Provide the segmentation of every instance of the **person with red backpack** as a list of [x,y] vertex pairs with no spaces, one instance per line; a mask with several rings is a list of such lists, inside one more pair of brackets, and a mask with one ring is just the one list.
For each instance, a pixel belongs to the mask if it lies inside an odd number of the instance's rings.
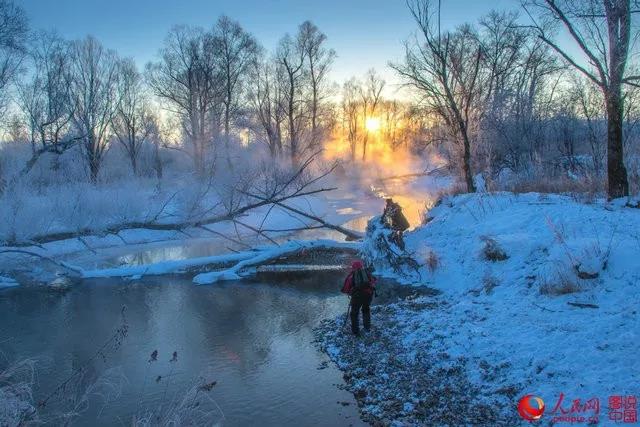
[[376,280],[364,267],[362,261],[354,261],[351,267],[351,271],[344,281],[342,292],[350,296],[350,310],[351,328],[354,335],[360,336],[359,325],[359,312],[362,311],[363,325],[365,330],[369,332],[371,324],[370,307],[375,291],[375,284]]

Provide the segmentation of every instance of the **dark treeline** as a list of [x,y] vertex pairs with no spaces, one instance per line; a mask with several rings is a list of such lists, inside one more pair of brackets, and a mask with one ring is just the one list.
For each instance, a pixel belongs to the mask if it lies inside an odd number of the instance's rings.
[[[438,121],[436,132],[452,146],[447,152],[458,165],[467,191],[475,191],[474,174],[479,171],[498,172],[506,168],[517,174],[533,174],[537,179],[561,170],[573,177],[578,173],[589,174],[597,187],[605,170],[608,183],[607,193],[611,198],[629,195],[629,179],[625,162],[631,165],[633,183],[638,182],[636,90],[640,76],[635,76],[633,63],[637,32],[632,20],[634,13],[630,0],[526,0],[521,5],[527,19],[524,24],[516,13],[494,12],[474,23],[463,25],[453,31],[443,31],[440,26],[440,2],[428,0],[408,0],[408,6],[418,26],[418,34],[406,43],[405,61],[393,66],[421,98],[421,103]],[[582,56],[574,58],[553,36],[560,30],[565,32],[568,43],[575,45]]]

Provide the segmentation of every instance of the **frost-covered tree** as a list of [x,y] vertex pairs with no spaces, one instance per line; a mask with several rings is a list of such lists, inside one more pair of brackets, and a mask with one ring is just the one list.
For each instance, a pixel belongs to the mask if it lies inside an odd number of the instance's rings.
[[549,94],[553,94],[554,80],[558,78],[560,68],[547,48],[530,29],[518,25],[518,16],[513,13],[503,13],[493,12],[479,21],[479,39],[483,52],[481,67],[481,83],[483,87],[479,108],[483,145],[476,150],[477,166],[492,169],[506,167],[518,173],[526,173],[536,161],[537,157],[542,154],[541,145],[544,141],[545,121],[553,110],[549,105]]
[[585,127],[582,139],[588,143],[589,151],[591,156],[593,171],[596,176],[600,176],[606,164],[606,148],[607,130],[605,109],[601,91],[589,80],[576,76],[571,88],[573,98],[576,100],[579,117],[585,121]]
[[219,117],[223,101],[223,85],[216,61],[212,35],[200,29],[178,26],[171,30],[160,53],[160,60],[147,65],[148,82],[155,95],[165,103],[167,110],[178,117],[182,125],[183,134],[191,146],[191,155],[196,173],[202,176],[205,174],[206,156],[219,130]]
[[249,94],[250,104],[258,123],[259,133],[266,143],[272,158],[275,158],[283,154],[283,123],[285,119],[284,115],[282,93],[282,86],[278,79],[277,66],[273,61],[261,59],[254,63],[251,73],[251,77],[252,83]]
[[249,70],[256,59],[259,49],[256,39],[242,28],[238,22],[232,20],[226,16],[222,16],[218,20],[213,30],[212,38],[215,58],[220,76],[223,93],[222,101],[224,110],[223,115],[225,146],[229,165],[231,165],[229,146],[230,135],[232,122],[237,118],[241,103],[249,76]]
[[326,100],[329,94],[327,86],[328,82],[328,75],[336,56],[335,51],[326,46],[327,37],[316,25],[309,21],[305,21],[299,28],[299,37],[303,40],[302,44],[304,47],[307,63],[308,81],[310,89],[310,113],[311,139],[310,144],[316,147],[322,137],[322,121],[326,106]]
[[27,52],[28,21],[23,10],[13,2],[9,0],[0,0],[0,112],[3,117],[8,99],[8,89],[10,84],[19,73],[22,63]]
[[73,119],[76,130],[81,137],[82,146],[88,165],[91,182],[96,183],[111,135],[111,123],[116,112],[119,101],[117,89],[118,77],[118,59],[116,53],[103,47],[99,41],[92,37],[88,37],[82,40],[74,41],[71,45],[71,96],[74,114]]
[[119,101],[112,121],[113,131],[118,141],[125,150],[129,159],[134,175],[138,175],[138,159],[140,151],[151,135],[155,128],[155,118],[151,110],[150,101],[145,88],[142,76],[139,72],[133,60],[127,59],[121,61],[118,69],[119,79],[117,88]]
[[[297,165],[302,157],[308,154],[310,150],[317,151],[320,143],[333,125],[334,112],[329,100],[330,89],[329,72],[335,57],[335,52],[326,46],[326,35],[310,21],[306,21],[299,26],[295,35],[287,34],[280,39],[272,60],[262,60],[262,79],[254,80],[252,84],[252,103],[255,109],[256,100],[261,100],[258,115],[267,134],[271,134],[270,140],[287,149],[292,165]],[[265,127],[266,119],[271,116],[271,124]]]
[[351,161],[355,163],[358,143],[360,133],[361,123],[363,123],[361,115],[362,105],[360,101],[360,84],[355,77],[346,82],[343,86],[342,93],[342,106],[343,128],[343,133],[349,144]]
[[[373,118],[375,115],[381,100],[382,92],[386,84],[384,80],[378,76],[374,69],[370,69],[366,74],[364,79],[364,83],[359,86],[359,93],[362,106],[363,123],[367,123],[368,119]],[[364,131],[362,141],[362,160],[366,162],[367,153],[368,133]]]
[[461,154],[462,172],[467,191],[476,192],[471,167],[471,155],[473,126],[477,123],[477,103],[481,95],[480,79],[483,50],[475,30],[466,24],[453,32],[441,32],[439,17],[440,9],[435,7],[432,0],[410,0],[408,4],[411,12],[419,28],[420,38],[406,44],[405,59],[403,63],[395,64],[394,68],[407,83],[421,94],[421,101],[440,117],[446,126],[451,138],[462,147]]
[[279,78],[283,88],[282,95],[283,107],[286,118],[289,150],[292,164],[297,164],[302,156],[304,149],[303,133],[306,125],[307,109],[307,104],[304,96],[306,51],[305,40],[299,33],[294,37],[288,34],[280,40],[276,53],[276,58],[279,74]]
[[51,33],[38,33],[31,46],[29,55],[32,71],[29,81],[18,84],[17,97],[17,103],[29,133],[29,138],[32,145],[32,156],[27,162],[20,175],[24,175],[29,172],[44,153],[53,153],[59,155],[75,145],[80,139],[79,134],[71,129],[74,115],[74,104],[71,91],[72,75],[71,53],[68,43],[55,34]]
[[540,18],[563,27],[577,47],[584,58],[578,59],[560,45],[547,31],[547,25],[537,22],[530,12],[541,40],[571,66],[586,77],[601,90],[604,98],[607,116],[607,160],[608,194],[610,199],[629,195],[629,184],[625,163],[623,138],[625,100],[623,88],[626,85],[640,86],[640,77],[629,65],[629,55],[632,41],[635,37],[632,19],[634,13],[631,0],[528,0],[523,2],[526,11],[537,11]]

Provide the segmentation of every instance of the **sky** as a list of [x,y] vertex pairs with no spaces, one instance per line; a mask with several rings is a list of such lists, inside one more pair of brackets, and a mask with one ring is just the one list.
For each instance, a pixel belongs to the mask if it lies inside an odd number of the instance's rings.
[[[221,14],[225,14],[238,21],[248,31],[254,34],[265,48],[271,51],[286,32],[294,33],[301,22],[311,19],[328,37],[328,45],[337,51],[337,57],[332,72],[332,79],[340,83],[353,76],[361,76],[370,68],[375,68],[387,81],[391,89],[398,81],[392,70],[388,68],[389,61],[400,61],[403,53],[403,42],[417,29],[403,0],[145,0],[14,0],[26,10],[33,29],[57,30],[64,38],[75,39],[91,34],[96,37],[106,46],[115,50],[122,56],[133,57],[140,66],[156,58],[168,31],[173,25],[184,24],[210,28]],[[518,0],[443,0],[443,26],[450,27],[476,19],[493,9],[518,9]]]

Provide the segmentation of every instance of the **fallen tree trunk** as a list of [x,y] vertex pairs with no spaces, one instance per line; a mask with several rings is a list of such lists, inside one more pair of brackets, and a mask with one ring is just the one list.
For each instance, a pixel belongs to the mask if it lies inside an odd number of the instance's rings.
[[[53,233],[36,236],[27,241],[21,242],[6,242],[6,246],[19,247],[35,246],[55,241],[86,237],[94,235],[106,235],[110,234],[117,235],[122,231],[138,229],[157,231],[180,231],[190,228],[202,228],[209,225],[232,220],[254,209],[273,204],[278,205],[287,200],[295,198],[317,194],[334,190],[336,188],[323,188],[274,199],[263,198],[257,202],[246,205],[227,213],[216,216],[173,223],[159,223],[155,221],[145,222],[128,222],[101,230],[86,229],[70,232]],[[354,232],[326,222],[316,218],[324,227],[338,231],[349,238],[358,239],[362,236]],[[315,220],[315,217],[298,210],[298,214]]]
[[[49,242],[95,235],[103,235],[112,234],[117,236],[120,231],[139,229],[159,231],[173,231],[184,232],[183,230],[190,228],[201,228],[205,226],[226,221],[233,221],[247,212],[264,206],[275,205],[288,200],[335,190],[337,188],[321,188],[313,190],[313,186],[328,175],[335,169],[335,165],[327,171],[300,183],[301,177],[320,152],[320,150],[310,156],[289,176],[283,179],[278,172],[273,176],[265,176],[262,189],[254,180],[240,182],[240,186],[246,185],[246,188],[234,188],[233,191],[241,194],[246,195],[249,188],[253,188],[253,192],[265,192],[264,196],[254,203],[248,203],[243,206],[235,206],[224,213],[207,217],[203,216],[213,211],[220,203],[209,210],[200,217],[194,218],[187,215],[187,219],[180,222],[165,223],[157,221],[167,206],[176,194],[170,197],[153,217],[145,221],[134,221],[121,223],[101,230],[87,229],[37,235],[26,241],[12,241],[4,242],[6,246],[16,247],[35,246]],[[350,238],[357,237],[354,233],[334,225],[322,222],[325,227],[341,232]]]
[[360,245],[356,243],[338,242],[327,240],[323,241],[294,241],[278,247],[266,249],[252,253],[251,256],[240,261],[232,267],[224,270],[198,274],[194,277],[193,282],[200,285],[211,284],[221,281],[232,280],[240,280],[248,272],[253,268],[258,266],[280,258],[295,254],[301,251],[308,251],[324,249],[353,250],[359,249]]
[[64,269],[74,277],[82,277],[83,271],[81,268],[61,261],[57,261],[50,257],[45,255],[30,251],[21,249],[0,249],[0,254],[7,253],[14,253],[36,257],[44,260],[51,263]]
[[307,213],[292,207],[285,205],[281,203],[275,203],[279,206],[285,209],[310,219],[319,223],[324,227],[338,232],[346,236],[348,241],[353,241],[362,239],[364,237],[363,234],[329,223],[318,217]]
[[250,268],[271,262],[283,257],[290,256],[305,251],[312,251],[330,249],[356,252],[359,248],[361,243],[336,242],[328,240],[318,241],[292,241],[277,247],[264,247],[235,253],[180,260],[168,261],[145,265],[127,266],[95,270],[80,270],[81,278],[105,278],[154,276],[170,274],[181,274],[200,271],[204,268],[217,271],[202,273],[195,276],[194,282],[200,284],[208,284],[223,280],[236,280]]
[[86,270],[82,271],[82,278],[100,278],[156,276],[170,274],[180,274],[206,267],[211,269],[218,268],[223,268],[234,265],[239,262],[250,258],[254,255],[255,251],[245,251],[242,252],[181,260],[176,260],[153,263],[155,264],[127,266],[93,270]]
[[594,304],[584,303],[567,302],[568,305],[574,306],[580,308],[585,308],[598,309],[599,307],[599,306]]

